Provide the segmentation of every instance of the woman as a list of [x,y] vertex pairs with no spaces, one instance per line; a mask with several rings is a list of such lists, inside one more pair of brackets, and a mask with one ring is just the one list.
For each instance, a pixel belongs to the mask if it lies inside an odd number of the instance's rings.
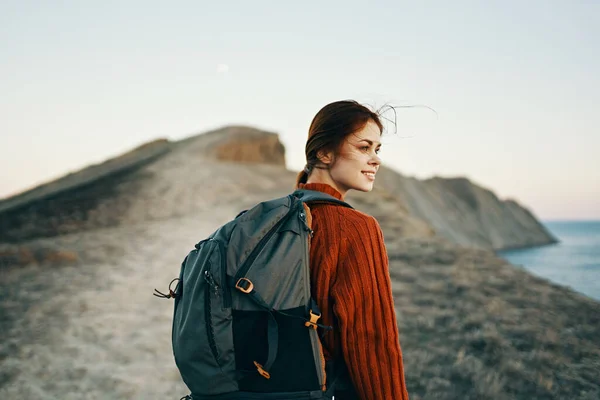
[[[322,312],[322,323],[335,328],[324,336],[323,346],[326,360],[335,362],[336,370],[345,363],[346,373],[336,383],[335,400],[359,399],[404,400],[408,398],[404,377],[402,357],[388,269],[388,259],[381,230],[375,218],[355,210],[330,204],[314,204],[310,206],[314,233],[310,253],[312,294]],[[306,150],[307,166],[298,176],[296,187],[324,192],[342,200],[349,190],[371,191],[381,162],[378,155],[383,127],[379,115],[355,101],[340,101],[326,105],[315,116],[310,126]]]

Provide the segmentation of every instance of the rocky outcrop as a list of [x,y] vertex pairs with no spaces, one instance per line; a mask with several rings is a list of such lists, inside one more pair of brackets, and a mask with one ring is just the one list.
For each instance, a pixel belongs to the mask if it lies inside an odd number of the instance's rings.
[[504,249],[536,246],[555,243],[555,239],[528,209],[511,200],[501,200],[491,191],[475,184],[464,178],[436,178],[420,180],[404,176],[387,168],[382,168],[378,174],[378,184],[382,185],[402,203],[410,215],[425,221],[441,236],[457,244],[493,249]]
[[242,163],[261,164],[285,166],[285,149],[277,134],[243,126],[230,126],[215,130],[184,140],[179,143],[179,147],[189,147],[193,154],[200,154],[205,157],[221,161]]

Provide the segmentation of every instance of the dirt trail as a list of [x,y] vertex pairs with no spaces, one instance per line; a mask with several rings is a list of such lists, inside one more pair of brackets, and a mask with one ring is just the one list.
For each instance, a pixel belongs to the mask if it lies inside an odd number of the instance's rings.
[[[55,268],[40,266],[11,272],[8,280],[3,279],[3,286],[20,287],[19,293],[13,293],[14,303],[25,304],[20,311],[14,310],[6,341],[2,346],[0,398],[63,399],[139,399],[179,398],[187,392],[173,361],[170,339],[173,302],[152,297],[153,287],[164,290],[171,279],[178,275],[180,262],[194,244],[235,215],[235,211],[222,208],[214,212],[198,214],[192,217],[89,232],[80,235],[77,245],[86,250],[85,258],[99,261],[77,266]],[[114,247],[123,249],[109,258],[103,250]]]

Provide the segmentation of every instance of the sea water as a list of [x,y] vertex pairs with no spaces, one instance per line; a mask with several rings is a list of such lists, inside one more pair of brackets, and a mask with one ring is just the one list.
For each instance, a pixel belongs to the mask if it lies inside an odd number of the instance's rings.
[[537,275],[548,279],[559,284],[567,286],[590,297],[600,300],[600,221],[543,221],[544,226],[561,242],[556,244],[534,248],[505,251],[501,251],[497,254],[515,265],[519,265]]

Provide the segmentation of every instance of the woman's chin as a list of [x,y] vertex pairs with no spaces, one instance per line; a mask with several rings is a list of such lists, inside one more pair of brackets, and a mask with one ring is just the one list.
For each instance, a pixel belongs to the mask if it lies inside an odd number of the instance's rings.
[[365,192],[369,192],[373,190],[374,184],[372,183],[368,184],[358,185],[354,189],[358,191]]

